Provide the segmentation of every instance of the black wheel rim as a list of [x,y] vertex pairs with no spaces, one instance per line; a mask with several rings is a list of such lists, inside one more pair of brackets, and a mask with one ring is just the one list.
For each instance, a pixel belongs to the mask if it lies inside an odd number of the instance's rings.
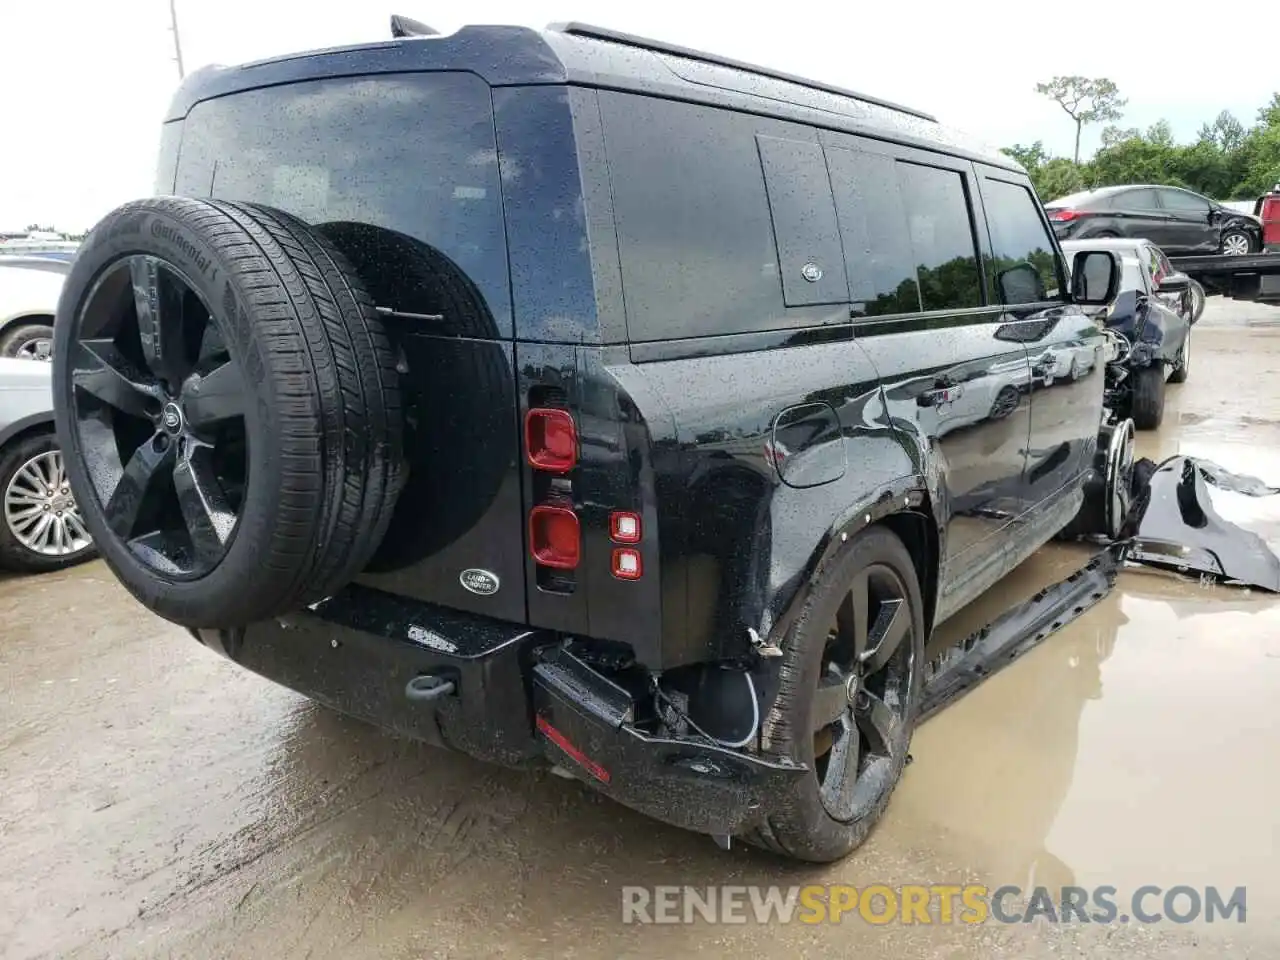
[[107,526],[140,563],[175,580],[204,576],[221,562],[234,539],[248,479],[248,444],[245,422],[247,384],[228,352],[215,314],[180,270],[153,256],[133,255],[112,263],[99,277],[75,319],[69,346],[71,408],[77,443]]
[[905,583],[891,567],[878,564],[859,571],[842,602],[828,636],[812,716],[815,763],[821,801],[830,817],[845,822],[865,817],[892,784],[906,748],[914,652],[914,627]]
[[998,392],[990,414],[990,419],[1002,419],[1008,416],[1017,408],[1020,398],[1017,388],[1005,387]]

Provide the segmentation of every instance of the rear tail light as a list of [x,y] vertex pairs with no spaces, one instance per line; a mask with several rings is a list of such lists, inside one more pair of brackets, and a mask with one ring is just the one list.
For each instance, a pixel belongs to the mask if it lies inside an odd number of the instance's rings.
[[610,537],[615,543],[628,544],[638,543],[642,540],[641,529],[641,521],[639,515],[631,512],[613,512],[610,517]]
[[1049,219],[1054,222],[1070,222],[1081,217],[1081,213],[1077,211],[1065,209],[1048,210]]
[[541,505],[533,508],[529,520],[529,536],[530,550],[536,562],[542,566],[565,570],[576,569],[580,560],[580,527],[577,515],[567,507]]
[[639,550],[632,548],[618,548],[613,551],[611,565],[613,575],[619,579],[628,580],[639,580],[643,573],[643,564],[641,555]]
[[568,411],[556,408],[535,408],[528,411],[525,418],[525,443],[528,462],[535,469],[557,473],[566,473],[576,465],[577,443],[576,426]]

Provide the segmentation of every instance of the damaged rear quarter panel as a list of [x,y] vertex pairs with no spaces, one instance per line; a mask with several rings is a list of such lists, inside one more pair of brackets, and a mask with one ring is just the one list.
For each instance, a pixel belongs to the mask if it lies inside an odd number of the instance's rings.
[[[749,627],[766,636],[784,616],[815,569],[834,533],[857,519],[877,501],[913,485],[920,470],[887,417],[875,368],[853,339],[721,356],[688,357],[637,364],[632,370],[669,409],[675,435],[668,451],[655,453],[655,488],[659,493],[663,605],[684,602],[683,616],[665,608],[661,668],[744,655]],[[816,468],[796,473],[820,481],[803,487],[782,482],[777,463],[809,455]],[[805,417],[822,408],[832,411],[839,428],[831,431],[829,416]]]

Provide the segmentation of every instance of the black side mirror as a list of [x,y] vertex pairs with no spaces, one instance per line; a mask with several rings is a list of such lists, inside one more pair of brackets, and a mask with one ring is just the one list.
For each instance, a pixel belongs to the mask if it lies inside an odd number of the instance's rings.
[[1164,277],[1158,286],[1157,290],[1161,293],[1179,293],[1190,289],[1191,282],[1190,277],[1182,273],[1171,273]]
[[1121,274],[1119,258],[1110,251],[1093,250],[1076,253],[1071,273],[1071,289],[1072,299],[1075,303],[1086,306],[1105,306],[1113,301],[1118,291]]

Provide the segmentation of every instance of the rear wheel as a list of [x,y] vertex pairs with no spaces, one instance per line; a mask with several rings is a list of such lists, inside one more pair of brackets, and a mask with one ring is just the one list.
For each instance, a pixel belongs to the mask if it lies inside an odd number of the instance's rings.
[[44,324],[27,323],[4,332],[0,337],[0,357],[48,361],[50,357],[54,327]]
[[59,440],[85,523],[113,572],[140,601],[165,618],[192,627],[234,626],[277,615],[327,596],[350,580],[365,565],[385,530],[401,481],[401,416],[394,358],[371,301],[346,261],[320,234],[267,210],[220,202],[163,197],[129,204],[108,215],[86,238],[64,287],[54,336],[54,398]]
[[84,561],[94,554],[93,544],[71,493],[56,440],[50,433],[24,437],[0,453],[0,568],[21,572],[41,572],[59,569]]
[[1146,430],[1158,429],[1162,421],[1165,403],[1166,384],[1164,366],[1157,361],[1151,366],[1136,371],[1132,376],[1130,416],[1136,428]]
[[871,528],[848,542],[824,574],[786,640],[779,692],[764,731],[772,749],[805,764],[809,769],[758,830],[747,838],[752,843],[798,859],[822,862],[840,859],[862,844],[881,815],[904,769],[916,715],[922,681],[924,630],[923,605],[914,565],[903,543],[886,528]]
[[1240,230],[1233,229],[1223,232],[1220,241],[1221,254],[1233,256],[1249,255],[1252,251],[1252,240],[1248,233]]

